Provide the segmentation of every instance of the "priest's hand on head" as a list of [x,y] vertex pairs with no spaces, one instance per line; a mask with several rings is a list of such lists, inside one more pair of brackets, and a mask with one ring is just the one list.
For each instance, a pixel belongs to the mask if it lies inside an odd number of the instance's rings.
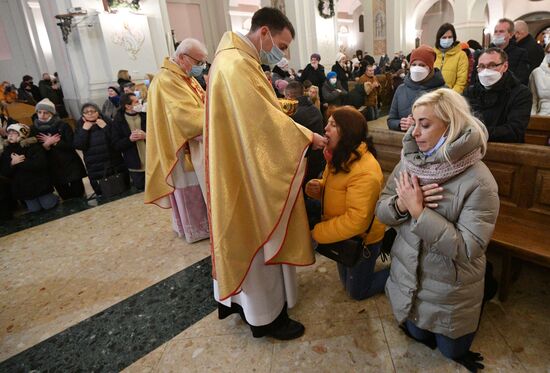
[[316,133],[313,134],[312,145],[314,150],[316,150],[324,148],[327,144],[328,140],[324,137]]

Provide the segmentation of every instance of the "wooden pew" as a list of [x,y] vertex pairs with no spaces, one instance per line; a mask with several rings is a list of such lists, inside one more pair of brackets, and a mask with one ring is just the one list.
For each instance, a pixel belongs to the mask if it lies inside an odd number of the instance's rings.
[[31,105],[23,103],[15,102],[6,105],[7,111],[9,116],[20,123],[26,124],[30,126],[33,124],[32,120],[32,116],[35,112],[35,107]]
[[550,116],[532,115],[529,122],[526,132],[525,137],[525,143],[538,145],[549,146],[550,144]]
[[[550,147],[527,144],[490,143],[484,161],[491,171],[499,187],[500,209],[494,233],[489,248],[502,254],[503,260],[499,298],[504,301],[508,294],[514,257],[538,264],[550,267],[550,248],[548,234],[550,230]],[[373,138],[380,164],[386,177],[390,174],[400,158],[401,144],[403,133],[389,130],[386,124],[386,116],[375,121],[369,122],[369,133]]]

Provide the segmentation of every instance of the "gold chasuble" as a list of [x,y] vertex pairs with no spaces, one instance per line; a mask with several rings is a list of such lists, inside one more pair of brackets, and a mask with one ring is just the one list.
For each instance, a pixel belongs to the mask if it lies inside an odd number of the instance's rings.
[[207,108],[205,128],[207,189],[208,189],[213,275],[218,284],[220,301],[239,292],[254,257],[263,246],[264,264],[310,265],[315,262],[301,186],[305,164],[304,155],[314,135],[306,128],[296,123],[283,112],[272,87],[261,69],[258,52],[249,41],[232,32],[226,32],[220,43],[209,75]]
[[178,162],[177,153],[185,147],[189,139],[202,135],[204,122],[205,98],[205,92],[196,80],[188,75],[176,64],[165,58],[162,68],[155,76],[151,83],[148,93],[146,161],[145,203],[153,203],[164,208],[170,208],[169,196],[174,190],[175,183],[172,174]]

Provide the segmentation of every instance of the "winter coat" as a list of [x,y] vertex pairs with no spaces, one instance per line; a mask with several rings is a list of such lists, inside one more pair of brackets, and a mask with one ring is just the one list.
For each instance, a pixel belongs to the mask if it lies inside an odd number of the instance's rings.
[[461,48],[460,44],[457,44],[445,52],[443,52],[438,48],[434,48],[436,55],[436,60],[433,67],[440,69],[445,82],[448,87],[461,94],[467,86],[469,65],[468,57],[464,51]]
[[[140,169],[142,163],[140,159],[137,147],[135,142],[133,142],[129,139],[131,132],[129,125],[125,117],[125,113],[122,111],[118,111],[112,124],[112,143],[115,150],[122,153],[125,165],[129,169]],[[137,114],[141,119],[141,130],[146,131],[146,113],[141,112]],[[144,158],[142,162],[145,162]]]
[[[360,155],[360,159],[349,166],[350,172],[346,173],[342,171],[334,174],[329,164],[326,166],[320,181],[323,199],[323,220],[315,226],[311,234],[318,243],[331,243],[341,241],[365,233],[374,217],[376,203],[383,185],[383,175],[379,163],[367,149],[367,145],[363,143],[356,148]],[[376,219],[364,241],[369,244],[381,241],[384,235],[385,226]],[[353,159],[357,157],[352,154]]]
[[387,121],[389,129],[400,131],[400,120],[410,115],[412,111],[412,106],[418,97],[433,90],[446,87],[444,79],[439,69],[434,69],[434,74],[432,78],[427,81],[420,84],[411,79],[409,74],[406,76],[404,82],[396,90],[391,105]]
[[102,115],[112,121],[117,113],[119,108],[119,106],[117,106],[113,103],[111,101],[108,97],[104,102],[102,106],[101,111]]
[[83,119],[81,118],[77,123],[74,139],[74,147],[79,150],[83,151],[85,165],[90,179],[95,180],[102,178],[105,174],[108,176],[117,172],[127,172],[121,155],[119,151],[115,150],[112,144],[112,123],[107,119],[103,118],[107,124],[104,128],[100,128],[98,125],[94,125],[88,130],[83,129]]
[[322,92],[321,88],[326,80],[325,71],[323,65],[319,64],[316,71],[309,63],[304,70],[300,78],[301,83],[308,80],[314,85],[320,88],[319,92],[322,103],[323,101]]
[[541,115],[550,116],[550,68],[549,63],[544,60],[539,67],[532,71],[530,78],[529,85],[533,97],[532,104],[531,115]]
[[529,67],[530,65],[529,71],[530,73],[536,68],[540,65],[543,60],[545,55],[544,50],[542,46],[538,44],[531,34],[526,34],[528,35],[518,42],[516,41],[517,48],[518,47],[526,50],[529,62]]
[[[291,116],[293,120],[314,132],[323,135],[324,133],[324,122],[323,117],[320,111],[310,100],[307,96],[302,96],[297,98],[298,102],[298,106],[296,112]],[[307,154],[308,158],[306,176],[305,174],[304,183],[314,178],[317,178],[324,168],[324,158],[321,150],[314,150],[310,149]]]
[[[12,191],[13,197],[17,199],[28,200],[34,199],[53,192],[52,182],[49,173],[47,160],[45,152],[42,146],[38,143],[34,143],[27,146],[23,146],[19,143],[11,144],[7,143],[1,157],[1,170],[2,174],[11,180]],[[25,155],[25,161],[13,166],[11,164],[11,154]]]
[[337,79],[341,84],[343,88],[345,91],[349,91],[348,84],[349,77],[349,73],[338,63],[335,63],[332,67],[332,71],[336,73],[337,75]]
[[[344,104],[344,100],[348,93],[346,90],[345,91],[339,81],[336,82],[336,86],[333,86],[326,80],[322,87],[322,95],[324,99],[324,102],[330,105],[340,106]],[[336,91],[339,89],[341,92]]]
[[524,139],[525,131],[528,125],[532,103],[532,95],[528,88],[522,84],[515,78],[513,74],[506,72],[501,79],[490,88],[492,89],[486,89],[477,79],[475,83],[466,89],[464,95],[469,102],[473,112],[486,125],[489,135],[489,141],[496,142],[523,143]]
[[380,91],[380,86],[376,87],[373,87],[374,82],[379,83],[379,82],[376,76],[370,77],[364,74],[360,77],[358,81],[358,85],[362,85],[365,92],[364,105],[368,107],[377,107],[378,103],[378,95]]
[[31,136],[35,136],[41,133],[48,135],[60,134],[61,140],[53,146],[51,146],[49,150],[45,150],[51,177],[54,185],[60,185],[79,180],[86,177],[86,172],[81,159],[73,147],[74,135],[72,128],[65,122],[56,115],[48,122],[44,123],[40,122],[35,116],[31,130]]
[[[479,160],[459,174],[441,184],[443,188],[443,198],[435,209],[425,208],[417,220],[407,214],[402,218],[396,211],[395,202],[397,198],[395,179],[404,168],[401,161],[394,169],[380,197],[375,214],[381,222],[396,229],[397,234],[391,250],[392,263],[389,278],[386,284],[386,293],[397,321],[402,324],[407,318],[420,328],[455,339],[477,330],[484,291],[484,277],[486,262],[485,253],[493,232],[499,209],[499,201],[497,184],[487,166]],[[483,144],[479,133],[467,128],[447,148],[452,163],[456,162]],[[409,130],[403,140],[403,152],[407,160],[417,165],[446,162],[441,151],[427,157],[420,152]]]

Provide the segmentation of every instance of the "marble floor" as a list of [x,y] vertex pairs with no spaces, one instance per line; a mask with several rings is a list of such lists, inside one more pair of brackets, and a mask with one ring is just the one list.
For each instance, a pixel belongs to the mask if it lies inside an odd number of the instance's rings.
[[[36,371],[224,372],[466,372],[464,368],[443,358],[440,354],[410,340],[398,329],[384,294],[359,302],[349,299],[339,285],[335,264],[319,256],[316,265],[299,269],[300,302],[289,314],[306,325],[306,335],[294,341],[280,342],[268,338],[254,339],[242,321],[234,316],[219,321],[212,301],[208,241],[188,245],[171,231],[170,211],[142,204],[142,194],[136,194],[11,234],[0,238],[0,371]],[[550,270],[525,263],[506,303],[491,301],[486,307],[473,349],[485,355],[485,372],[550,372]],[[495,268],[500,268],[498,257],[494,255]]]

